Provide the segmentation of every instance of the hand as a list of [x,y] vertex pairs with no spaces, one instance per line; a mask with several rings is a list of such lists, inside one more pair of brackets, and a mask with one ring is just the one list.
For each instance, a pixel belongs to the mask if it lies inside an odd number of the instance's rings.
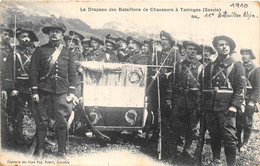
[[67,96],[67,100],[66,98],[67,102],[71,102],[74,104],[72,105],[77,105],[79,103],[79,99],[73,94],[71,93]]
[[254,107],[255,106],[255,102],[251,100],[248,102],[248,106]]
[[172,101],[170,100],[166,100],[166,105],[170,107],[172,110]]
[[79,73],[83,73],[83,68],[81,67],[79,67],[78,70]]
[[11,96],[16,96],[20,93],[16,90],[13,90],[10,95]]
[[7,92],[3,90],[2,92],[1,90],[1,99],[5,101],[7,100],[8,96],[7,97]]
[[32,100],[38,103],[39,103],[39,95],[37,94],[33,94],[32,96]]

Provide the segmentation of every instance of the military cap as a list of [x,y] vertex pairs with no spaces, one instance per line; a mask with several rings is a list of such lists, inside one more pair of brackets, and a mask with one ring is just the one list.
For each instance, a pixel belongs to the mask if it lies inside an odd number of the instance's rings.
[[2,34],[2,31],[7,31],[10,35],[10,37],[14,37],[14,34],[12,30],[6,27],[4,26],[6,25],[0,24],[0,30]]
[[116,42],[122,41],[126,43],[128,42],[124,39],[120,37],[117,37],[116,40]]
[[160,36],[161,39],[163,35],[165,37],[169,40],[171,47],[175,44],[175,42],[172,36],[168,33],[164,31],[161,31]]
[[186,46],[190,45],[195,47],[197,51],[197,54],[201,54],[202,52],[201,47],[197,44],[195,42],[189,41],[184,41],[183,43],[183,47],[186,48]]
[[204,46],[204,49],[208,49],[210,52],[210,54],[215,54],[216,52],[211,46],[207,45],[200,45],[202,51]]
[[246,52],[248,52],[250,55],[251,60],[252,59],[256,59],[256,58],[253,53],[251,49],[242,48],[240,51],[240,53],[241,55],[245,53]]
[[39,41],[37,37],[33,31],[20,28],[19,27],[16,31],[16,35],[17,39],[22,33],[28,33],[30,37],[32,42],[38,42]]
[[90,39],[86,39],[86,38],[82,40],[81,43],[82,44],[88,44],[86,45],[91,46],[91,42]]
[[78,45],[78,40],[74,38],[73,37],[73,41],[72,38],[72,37],[67,35],[66,34],[63,38],[66,43],[68,40],[71,40],[77,45]]
[[93,40],[97,42],[102,45],[104,45],[104,42],[101,40],[93,36],[90,37],[90,42]]
[[216,48],[219,40],[224,40],[228,42],[230,46],[230,51],[233,51],[236,47],[236,46],[235,42],[231,38],[224,35],[220,35],[222,36],[217,36],[213,38],[213,40],[212,45],[213,43],[214,48]]
[[71,36],[75,36],[76,39],[77,37],[82,41],[85,37],[81,34],[75,31],[69,31],[69,35]]
[[111,39],[109,40],[117,41],[118,37],[114,36],[115,35],[108,34],[106,37],[106,39]]
[[133,40],[140,48],[142,45],[142,43],[135,39],[134,39],[130,36],[128,37],[127,38],[127,42],[125,43],[129,44],[130,40]]
[[106,39],[105,42],[105,44],[110,43],[112,44],[115,49],[117,46],[117,44],[115,43],[116,42],[111,39]]
[[45,26],[42,30],[43,33],[48,34],[50,33],[48,32],[52,29],[58,29],[62,31],[64,34],[66,30],[66,28],[64,24],[60,22],[55,22],[57,23],[54,23],[48,26]]

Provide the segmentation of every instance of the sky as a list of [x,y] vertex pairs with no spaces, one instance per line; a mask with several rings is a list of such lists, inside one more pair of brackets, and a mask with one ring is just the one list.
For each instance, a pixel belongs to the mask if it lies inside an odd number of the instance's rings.
[[[55,2],[49,1],[39,2],[18,2],[19,5],[29,12],[35,12],[47,16],[52,14],[58,17],[61,16],[69,18],[79,18],[93,28],[113,27],[126,33],[127,31],[150,35],[151,38],[159,39],[159,34],[162,29],[170,33],[177,40],[192,40],[200,44],[206,44],[211,45],[214,36],[221,35],[226,35],[232,38],[236,42],[237,46],[236,51],[239,53],[240,48],[251,48],[255,54],[259,57],[259,2],[241,2],[238,4],[230,2],[206,2],[184,2],[150,1],[134,2],[124,1],[118,2],[114,1],[106,2],[107,1],[89,2],[70,1],[64,2]],[[111,8],[117,9],[122,8],[138,8],[143,11],[118,12],[120,11],[112,12],[108,10]],[[237,18],[218,18],[219,11],[222,15],[225,10],[230,14],[238,14],[241,16]],[[151,8],[175,10],[172,12],[150,12]],[[244,12],[247,12],[252,15],[254,14],[256,18],[252,18],[243,17]],[[92,11],[87,11],[90,9],[107,9],[108,11],[99,12],[91,10]],[[211,9],[214,11],[203,12],[203,8]],[[205,17],[206,14],[212,14],[213,12],[214,16],[209,17]],[[190,12],[194,9],[201,11]],[[199,18],[190,18],[193,16],[201,17]],[[149,10],[144,13],[143,9]],[[181,11],[181,7],[186,10]]]

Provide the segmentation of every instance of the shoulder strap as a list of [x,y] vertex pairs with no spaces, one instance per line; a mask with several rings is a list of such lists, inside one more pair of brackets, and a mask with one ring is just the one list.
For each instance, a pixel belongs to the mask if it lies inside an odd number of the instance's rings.
[[24,66],[22,62],[21,55],[17,52],[16,51],[16,56],[17,56],[21,67],[23,71],[24,73],[25,71]]
[[49,65],[49,69],[47,73],[41,78],[39,79],[46,79],[49,75],[56,61],[57,61],[60,54],[62,50],[63,46],[61,43],[58,48],[55,50],[51,56],[52,59],[50,60]]

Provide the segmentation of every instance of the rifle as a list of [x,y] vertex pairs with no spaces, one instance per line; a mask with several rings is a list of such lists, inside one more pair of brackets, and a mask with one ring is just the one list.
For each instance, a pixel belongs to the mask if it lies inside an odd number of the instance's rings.
[[77,104],[76,106],[76,110],[77,110],[80,116],[81,117],[82,117],[84,121],[88,126],[90,129],[95,135],[99,140],[109,141],[111,140],[110,137],[109,137],[106,135],[102,133],[94,127],[94,126],[90,120],[88,115],[84,110],[82,105],[81,104]]
[[[159,76],[157,73],[156,77],[157,81],[157,85],[158,101],[158,106],[157,110],[158,114],[158,131],[159,129],[158,136],[158,140],[157,147],[158,159],[161,160],[162,148],[162,133],[161,129],[162,131],[161,120],[161,113],[160,98],[160,89],[159,80]],[[155,53],[156,59],[156,63],[158,66],[158,58],[157,51]],[[158,71],[160,70],[159,68]]]
[[17,30],[16,23],[16,13],[15,15],[15,27],[14,32],[15,30],[14,35],[14,44],[13,59],[13,82],[17,81],[16,80],[16,28]]
[[195,153],[194,158],[195,165],[201,166],[202,164],[202,155],[204,143],[205,137],[206,128],[205,123],[205,117],[203,107],[204,109],[204,83],[205,65],[204,59],[205,55],[205,46],[203,45],[202,61],[203,65],[201,76],[201,86],[200,90],[201,94],[201,99],[200,114],[201,112],[200,121],[200,125],[199,138]]

